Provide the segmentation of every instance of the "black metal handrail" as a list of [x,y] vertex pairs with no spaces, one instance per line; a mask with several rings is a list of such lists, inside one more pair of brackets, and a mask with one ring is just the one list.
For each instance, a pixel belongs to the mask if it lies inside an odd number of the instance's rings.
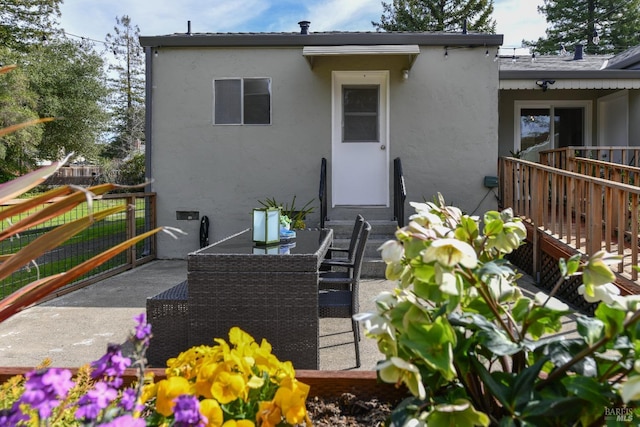
[[322,158],[321,162],[320,183],[319,190],[320,212],[320,228],[324,228],[327,214],[327,193],[326,176],[327,162],[326,158]]
[[402,163],[400,157],[394,159],[394,218],[398,223],[398,227],[403,227],[405,219],[404,208],[406,197],[406,190],[404,177],[402,169]]

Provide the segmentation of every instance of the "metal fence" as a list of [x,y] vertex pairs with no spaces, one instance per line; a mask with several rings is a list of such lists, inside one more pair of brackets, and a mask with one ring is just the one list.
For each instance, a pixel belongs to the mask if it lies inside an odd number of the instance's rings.
[[[47,252],[33,262],[0,282],[0,300],[14,291],[37,279],[67,270],[119,243],[156,227],[156,193],[106,194],[93,202],[94,212],[120,205],[129,205],[128,209],[98,222],[53,250]],[[156,239],[154,235],[123,252],[57,292],[55,296],[63,294],[132,268],[138,265],[156,259]],[[86,216],[88,210],[85,203],[62,217],[54,219],[24,232],[17,237],[0,242],[0,254],[7,254],[16,252],[48,231],[64,223]],[[0,223],[0,229],[8,227],[8,223]]]

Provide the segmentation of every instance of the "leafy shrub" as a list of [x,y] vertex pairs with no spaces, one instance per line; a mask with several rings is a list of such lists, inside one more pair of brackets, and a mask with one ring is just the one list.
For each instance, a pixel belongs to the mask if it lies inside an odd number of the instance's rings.
[[[416,210],[409,225],[396,231],[396,238],[381,245],[382,257],[387,264],[385,277],[398,282],[395,291],[382,293],[376,298],[376,312],[358,314],[356,318],[363,322],[368,336],[376,339],[385,359],[378,366],[379,377],[386,382],[405,384],[413,396],[395,409],[392,419],[394,426],[564,426],[619,425],[620,419],[634,426],[640,414],[640,295],[622,296],[612,282],[615,277],[608,265],[620,262],[620,258],[600,251],[583,263],[578,255],[559,263],[563,276],[548,296],[541,292],[532,297],[524,296],[517,284],[518,275],[503,257],[523,244],[526,230],[520,219],[513,217],[511,210],[489,211],[481,218],[463,215],[457,207],[446,206],[441,197],[434,203],[410,203]],[[592,318],[575,312],[554,297],[564,278],[582,274],[583,284],[580,290],[589,301],[601,301]],[[575,316],[577,329],[574,337],[558,334],[567,315]]]

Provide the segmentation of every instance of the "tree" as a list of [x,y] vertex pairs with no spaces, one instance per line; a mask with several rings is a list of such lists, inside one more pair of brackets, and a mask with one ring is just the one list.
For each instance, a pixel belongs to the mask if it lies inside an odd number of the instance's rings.
[[384,10],[380,23],[371,21],[378,31],[435,31],[462,32],[466,21],[466,28],[470,31],[489,33],[495,33],[497,23],[492,19],[493,7],[493,0],[393,0],[392,3],[381,2]]
[[145,109],[144,99],[145,93],[145,68],[143,50],[139,43],[139,28],[133,24],[128,16],[124,15],[120,18],[116,17],[117,24],[114,28],[114,34],[109,33],[106,37],[107,45],[116,57],[116,62],[109,67],[116,77],[110,80],[110,85],[113,92],[112,105],[112,112],[114,119],[114,135],[109,147],[104,154],[108,157],[121,159],[126,157],[144,141]]
[[523,41],[524,45],[532,47],[535,52],[546,54],[560,53],[564,48],[568,50],[578,44],[583,45],[585,53],[594,54],[618,53],[630,47],[640,44],[640,0],[544,0],[544,4],[538,7],[539,13],[545,14],[548,25],[546,32],[546,37],[542,37],[535,41]]
[[[21,68],[16,68],[11,71],[0,75],[0,129],[37,119],[39,115],[35,112],[36,104],[36,98],[34,93],[30,91],[28,77]],[[0,182],[4,182],[16,176],[31,170],[34,165],[35,155],[38,143],[42,137],[43,131],[43,124],[24,128],[18,131],[4,135],[0,137]],[[13,60],[5,48],[0,53],[0,60]]]
[[24,52],[28,50],[35,44],[40,44],[44,40],[51,39],[53,35],[57,33],[57,20],[60,16],[60,5],[64,0],[0,0],[0,45],[15,50]]
[[93,50],[93,46],[87,41],[79,42],[67,39],[60,39],[48,43],[31,51],[25,59],[25,69],[29,77],[31,89],[38,96],[37,111],[41,117],[55,117],[59,119],[48,124],[38,147],[37,157],[41,160],[56,160],[71,152],[78,156],[93,159],[98,156],[98,142],[102,133],[106,130],[109,118],[105,104],[109,94],[106,79],[104,61],[100,55]]

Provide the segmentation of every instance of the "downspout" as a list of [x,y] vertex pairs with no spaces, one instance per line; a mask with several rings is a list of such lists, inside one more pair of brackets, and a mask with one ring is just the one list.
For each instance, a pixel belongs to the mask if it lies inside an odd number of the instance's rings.
[[145,178],[147,182],[145,189],[146,192],[152,192],[152,185],[151,180],[153,176],[153,173],[151,160],[153,147],[152,122],[152,85],[153,69],[152,71],[153,58],[152,47],[149,46],[145,48],[145,59],[146,63],[145,78]]
[[[145,187],[145,192],[149,193],[153,190],[151,178],[153,177],[151,158],[153,144],[152,143],[152,129],[151,125],[152,121],[152,60],[154,55],[152,53],[152,47],[145,47],[145,60],[146,64],[145,75],[145,179],[147,183]],[[145,216],[145,230],[150,230],[157,226],[156,221],[152,221],[151,217],[148,213],[151,212],[152,205],[149,197],[145,197],[145,212],[147,212]],[[145,239],[144,251],[145,255],[153,253],[154,257],[157,258],[157,238],[152,240]]]

